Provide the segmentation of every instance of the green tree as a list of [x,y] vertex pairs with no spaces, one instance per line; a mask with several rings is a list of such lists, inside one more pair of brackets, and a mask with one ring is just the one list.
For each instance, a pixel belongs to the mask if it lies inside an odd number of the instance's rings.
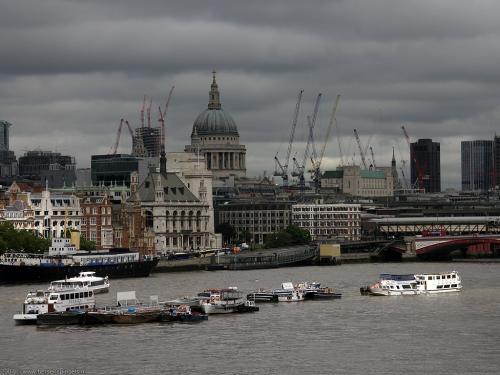
[[47,251],[51,243],[51,241],[37,236],[31,232],[24,230],[16,230],[12,224],[7,222],[0,223],[0,252],[13,251],[19,252],[40,253]]
[[94,241],[87,240],[82,236],[80,236],[80,250],[85,250],[87,251],[96,250],[96,242]]
[[310,243],[311,239],[311,237],[310,232],[297,226],[293,225],[289,225],[286,229],[286,232],[290,234],[292,236],[293,240],[293,244],[306,244]]

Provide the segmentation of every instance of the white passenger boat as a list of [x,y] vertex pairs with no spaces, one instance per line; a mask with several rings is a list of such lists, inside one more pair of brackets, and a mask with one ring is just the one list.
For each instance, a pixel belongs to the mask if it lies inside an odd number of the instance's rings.
[[197,295],[200,297],[209,297],[200,300],[200,304],[202,311],[206,314],[221,314],[241,312],[249,312],[258,311],[258,307],[255,306],[255,302],[247,300],[242,293],[235,288],[227,288],[225,289],[209,289]]
[[431,273],[417,274],[415,276],[416,281],[417,279],[418,288],[422,294],[433,294],[438,293],[459,292],[462,288],[461,279],[457,271],[451,271],[451,272],[432,274]]
[[372,285],[360,289],[362,294],[378,295],[382,296],[405,295],[434,294],[440,293],[457,292],[462,289],[461,281],[460,277],[456,271],[451,272],[398,275],[390,274],[381,274],[378,282]]
[[22,313],[14,314],[13,318],[17,324],[36,324],[38,315],[47,313],[71,311],[83,311],[95,308],[95,300],[93,291],[84,288],[79,289],[70,289],[63,291],[55,292],[43,291],[29,292],[23,304],[23,308]]
[[304,290],[295,287],[292,282],[285,282],[281,284],[281,288],[277,289],[267,290],[261,289],[255,292],[253,292],[247,295],[247,298],[256,302],[294,302],[303,301],[305,297]]
[[416,295],[420,293],[415,275],[411,274],[402,275],[394,274],[381,274],[378,282],[365,288],[362,288],[366,294],[381,296],[408,295]]
[[108,292],[110,285],[108,277],[102,277],[96,276],[96,273],[92,271],[85,272],[80,272],[78,276],[65,279],[61,280],[52,281],[48,289],[50,291],[63,291],[71,289],[75,289],[88,288],[88,290],[92,290],[95,294]]

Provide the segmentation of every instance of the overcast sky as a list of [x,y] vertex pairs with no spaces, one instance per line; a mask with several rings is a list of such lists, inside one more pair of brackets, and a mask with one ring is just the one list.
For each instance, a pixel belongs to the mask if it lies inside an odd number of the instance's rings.
[[[190,141],[191,128],[196,116],[207,107],[212,70],[216,69],[223,108],[236,120],[242,142],[247,148],[248,175],[273,174],[276,151],[283,157],[286,152],[293,112],[299,90],[304,89],[304,98],[292,153],[302,157],[306,139],[305,116],[311,113],[317,92],[324,93],[315,133],[318,147],[322,145],[335,95],[341,95],[337,116],[340,134],[334,130],[325,151],[324,168],[334,169],[339,163],[338,136],[347,161],[360,163],[352,129],[357,128],[363,145],[372,145],[378,165],[389,165],[393,146],[398,160],[409,159],[409,152],[400,127],[405,125],[412,139],[431,138],[441,143],[442,188],[460,187],[460,141],[468,139],[492,139],[500,122],[500,1],[355,0],[343,1],[224,1],[186,0],[180,1],[90,0],[0,0],[0,119],[11,122],[11,147],[18,157],[30,149],[52,150],[75,156],[79,167],[89,167],[91,154],[108,153],[114,143],[120,118],[127,118],[135,127],[139,125],[139,111],[145,94],[153,97],[152,117],[156,124],[158,105],[164,106],[171,85],[176,87],[167,116],[167,151],[181,151]],[[119,152],[130,152],[130,138],[124,130]]]

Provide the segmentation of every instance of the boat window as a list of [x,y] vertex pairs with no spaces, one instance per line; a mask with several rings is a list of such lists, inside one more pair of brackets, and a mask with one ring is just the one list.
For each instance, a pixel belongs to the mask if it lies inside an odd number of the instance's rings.
[[396,288],[399,289],[400,289],[399,285],[397,285]]
[[452,286],[451,284],[452,288],[456,288],[457,286],[457,284],[452,284]]
[[441,289],[443,286],[442,285],[438,285],[437,288],[437,289]]
[[410,285],[404,284],[403,286],[402,284],[403,289],[410,289]]
[[90,297],[94,296],[93,295],[93,291],[90,291],[89,294]]
[[84,293],[82,292],[78,293],[80,294],[79,297],[80,298],[84,298]]
[[88,292],[84,292],[84,297],[87,298],[88,296]]
[[75,298],[75,294],[73,293],[70,294],[70,299],[74,299]]
[[456,278],[456,275],[454,274],[453,273],[452,278]]
[[436,280],[439,280],[441,278],[438,274],[438,276],[436,276]]
[[58,295],[52,295],[51,297],[50,295],[50,300],[57,300],[58,299]]
[[444,288],[450,288],[450,285],[444,285]]
[[447,275],[447,279],[450,279],[451,277],[451,275]]

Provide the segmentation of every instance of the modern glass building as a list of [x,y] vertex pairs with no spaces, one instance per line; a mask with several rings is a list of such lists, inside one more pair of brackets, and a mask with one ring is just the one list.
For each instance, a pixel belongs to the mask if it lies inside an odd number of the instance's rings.
[[410,151],[411,165],[411,179],[412,183],[417,181],[418,188],[425,189],[426,193],[435,192],[441,192],[440,160],[440,143],[431,141],[433,139],[419,139],[417,142],[411,143]]
[[462,182],[462,191],[486,191],[495,186],[494,154],[494,142],[490,140],[475,140],[473,141],[461,141],[461,160]]

